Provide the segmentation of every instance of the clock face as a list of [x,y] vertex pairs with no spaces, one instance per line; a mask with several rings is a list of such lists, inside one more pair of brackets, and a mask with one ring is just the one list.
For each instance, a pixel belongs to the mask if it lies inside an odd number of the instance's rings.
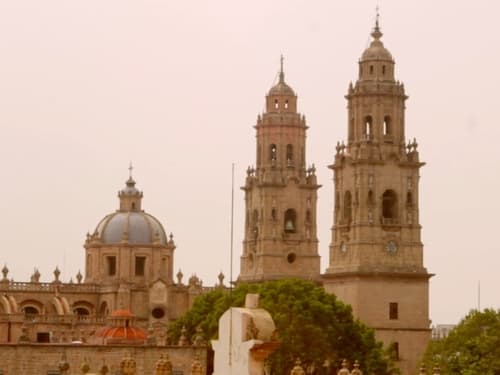
[[391,240],[391,241],[388,242],[386,246],[386,250],[390,253],[393,254],[397,252],[397,246],[396,242]]
[[347,244],[343,241],[340,246],[340,249],[342,253],[346,253],[347,251]]

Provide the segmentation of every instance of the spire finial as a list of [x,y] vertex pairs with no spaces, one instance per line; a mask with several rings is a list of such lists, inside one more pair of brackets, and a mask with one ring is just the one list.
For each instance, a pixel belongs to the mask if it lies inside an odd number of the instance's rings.
[[129,169],[128,167],[129,173],[129,178],[132,179],[132,175],[133,167],[132,162],[129,163]]
[[283,54],[281,54],[280,61],[280,70],[279,81],[280,83],[284,83],[284,75],[283,66],[284,58]]
[[372,33],[371,32],[372,37],[376,40],[379,40],[382,36],[383,35],[381,31],[380,30],[379,20],[380,20],[379,6],[377,4],[376,9],[376,15],[375,26]]

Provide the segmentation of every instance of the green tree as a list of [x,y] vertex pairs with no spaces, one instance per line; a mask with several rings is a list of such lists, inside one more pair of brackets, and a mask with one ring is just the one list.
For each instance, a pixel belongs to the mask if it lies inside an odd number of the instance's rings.
[[335,368],[326,369],[323,365],[327,359],[333,364],[339,365],[342,358],[357,360],[361,363],[365,374],[373,374],[382,375],[390,373],[389,362],[382,349],[382,345],[375,340],[374,332],[353,318],[351,308],[337,300],[334,295],[326,293],[323,288],[310,282],[298,280],[282,280],[255,284],[241,284],[230,294],[222,290],[217,290],[203,295],[196,299],[192,309],[170,326],[169,335],[175,343],[183,326],[187,329],[189,339],[194,336],[197,327],[201,327],[207,340],[216,338],[219,318],[230,306],[243,306],[246,293],[256,293],[260,294],[259,305],[270,312],[275,322],[281,347],[268,359],[274,374],[289,374],[295,359],[299,357],[307,365],[313,365],[320,374],[335,372]]
[[500,375],[500,310],[487,309],[483,311],[473,310],[455,327],[445,339],[431,342],[426,352],[424,361],[429,369],[437,363],[441,368],[443,373],[451,375],[455,374],[466,375],[474,375],[478,374],[491,375]]

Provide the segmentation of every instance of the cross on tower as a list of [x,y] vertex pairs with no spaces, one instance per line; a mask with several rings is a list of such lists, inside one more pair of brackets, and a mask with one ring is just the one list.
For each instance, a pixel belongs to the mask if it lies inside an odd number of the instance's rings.
[[129,168],[129,178],[132,179],[132,173],[133,167],[132,162],[130,162],[129,166],[128,170]]

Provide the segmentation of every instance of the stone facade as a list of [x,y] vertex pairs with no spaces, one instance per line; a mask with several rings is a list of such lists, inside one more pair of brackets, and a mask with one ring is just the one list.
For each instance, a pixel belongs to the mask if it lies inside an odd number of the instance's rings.
[[316,228],[317,189],[321,186],[317,184],[314,165],[306,169],[306,133],[307,127],[305,117],[297,112],[297,97],[291,87],[285,84],[282,60],[279,82],[271,88],[266,98],[266,111],[258,117],[256,126],[257,136],[257,148],[256,167],[248,167],[246,182],[244,187],[246,210],[245,229],[239,281],[258,281],[294,277],[317,280],[320,274],[320,261]]
[[383,36],[377,22],[371,44],[364,52],[359,62],[359,76],[355,85],[350,85],[346,96],[348,103],[348,135],[347,144],[338,144],[334,162],[330,167],[334,171],[335,203],[329,266],[322,278],[325,289],[351,305],[355,316],[369,326],[375,329],[377,338],[393,349],[393,353],[403,374],[415,373],[419,361],[430,339],[429,300],[429,274],[423,264],[423,248],[419,218],[419,169],[425,164],[420,161],[416,140],[405,143],[405,120],[404,115],[406,96],[403,84],[394,79],[394,59],[379,39]]
[[86,254],[85,275],[78,273],[75,282],[64,283],[59,279],[60,273],[57,268],[54,272],[54,280],[48,283],[40,281],[40,274],[36,269],[29,282],[17,282],[9,279],[7,266],[2,271],[4,277],[0,281],[0,343],[16,343],[20,341],[35,343],[55,343],[88,342],[99,328],[104,327],[112,312],[120,309],[130,311],[138,327],[150,331],[160,342],[166,342],[166,330],[169,322],[176,319],[188,310],[198,295],[212,289],[203,287],[201,281],[195,276],[190,277],[188,283],[184,285],[182,272],[178,272],[174,282],[173,265],[175,245],[172,235],[167,236],[161,223],[151,215],[142,210],[142,193],[137,189],[131,175],[124,188],[119,193],[119,210],[104,217],[92,234],[88,234],[84,245]]

